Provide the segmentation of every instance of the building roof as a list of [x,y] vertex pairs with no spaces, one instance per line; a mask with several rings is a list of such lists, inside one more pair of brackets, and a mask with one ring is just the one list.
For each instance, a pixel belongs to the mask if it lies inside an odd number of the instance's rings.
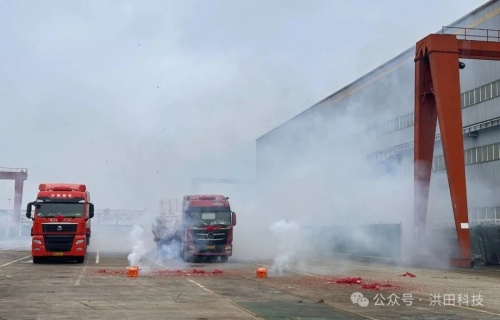
[[[315,111],[318,106],[322,105],[329,100],[334,100],[333,103],[342,101],[352,95],[352,94],[379,79],[386,76],[407,63],[413,62],[415,44],[413,46],[397,55],[393,58],[354,81],[311,106],[293,117],[262,135],[255,140],[259,140],[291,123],[295,120],[305,115],[307,115]],[[445,26],[446,27],[457,27],[462,25],[468,19],[484,9],[498,2],[500,0],[491,0],[473,10],[464,16]],[[477,19],[479,20],[466,26],[472,28],[476,27],[485,21],[483,19]],[[496,13],[494,16],[500,13],[500,7]],[[435,32],[436,33],[440,33],[444,30],[442,29]]]

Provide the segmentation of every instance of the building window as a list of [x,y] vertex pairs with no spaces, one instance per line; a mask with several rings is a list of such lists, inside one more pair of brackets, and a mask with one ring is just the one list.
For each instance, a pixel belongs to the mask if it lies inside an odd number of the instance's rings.
[[[462,108],[464,108],[498,97],[500,93],[500,80],[498,80],[482,86],[468,91],[461,94],[461,100]],[[370,129],[375,131],[378,136],[383,135],[403,129],[414,125],[414,112],[407,114],[389,121]]]
[[[465,165],[469,165],[486,162],[500,160],[500,143],[495,143],[497,144],[492,144],[468,149],[464,151],[464,155]],[[445,168],[443,155],[439,155],[434,157],[433,162],[435,162],[435,165],[433,165],[433,170],[442,170]]]

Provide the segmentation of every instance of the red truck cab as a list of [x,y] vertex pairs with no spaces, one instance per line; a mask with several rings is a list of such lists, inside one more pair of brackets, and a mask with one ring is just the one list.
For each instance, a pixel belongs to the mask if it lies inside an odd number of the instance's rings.
[[[90,201],[90,194],[85,184],[72,184],[58,183],[48,184],[44,183],[39,185],[39,190],[35,201],[28,203],[26,213],[27,218],[33,220],[31,235],[32,237],[32,251],[33,263],[40,263],[44,258],[51,257],[64,257],[75,259],[79,264],[84,262],[91,235],[91,220],[94,215],[94,206]],[[33,206],[34,211],[33,218],[31,212]]]
[[201,256],[216,258],[220,256],[221,262],[227,262],[233,251],[233,231],[236,224],[236,214],[232,211],[227,197],[220,195],[187,195],[183,197],[182,212],[182,231],[181,233],[182,245],[181,253],[183,260],[188,261],[195,260]]

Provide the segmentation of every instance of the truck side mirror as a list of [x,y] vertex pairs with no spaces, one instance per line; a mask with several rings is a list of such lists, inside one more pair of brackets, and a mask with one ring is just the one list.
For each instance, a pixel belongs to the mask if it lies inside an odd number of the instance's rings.
[[236,218],[236,213],[234,212],[232,212],[232,226],[235,226],[236,224],[237,219]]
[[33,204],[33,202],[31,202],[27,204],[26,213],[26,218],[31,219],[32,219],[31,216],[31,208]]
[[94,216],[94,205],[92,203],[88,203],[89,207],[89,219],[93,218]]

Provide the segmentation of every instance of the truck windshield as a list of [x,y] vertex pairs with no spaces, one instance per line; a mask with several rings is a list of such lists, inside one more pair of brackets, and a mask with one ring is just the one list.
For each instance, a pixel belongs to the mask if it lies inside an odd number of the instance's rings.
[[36,203],[36,211],[37,217],[56,217],[59,215],[70,218],[75,217],[82,217],[84,212],[84,203]]
[[187,221],[189,225],[194,226],[205,226],[209,225],[216,226],[227,226],[231,225],[231,211],[199,211],[197,212],[187,212]]

